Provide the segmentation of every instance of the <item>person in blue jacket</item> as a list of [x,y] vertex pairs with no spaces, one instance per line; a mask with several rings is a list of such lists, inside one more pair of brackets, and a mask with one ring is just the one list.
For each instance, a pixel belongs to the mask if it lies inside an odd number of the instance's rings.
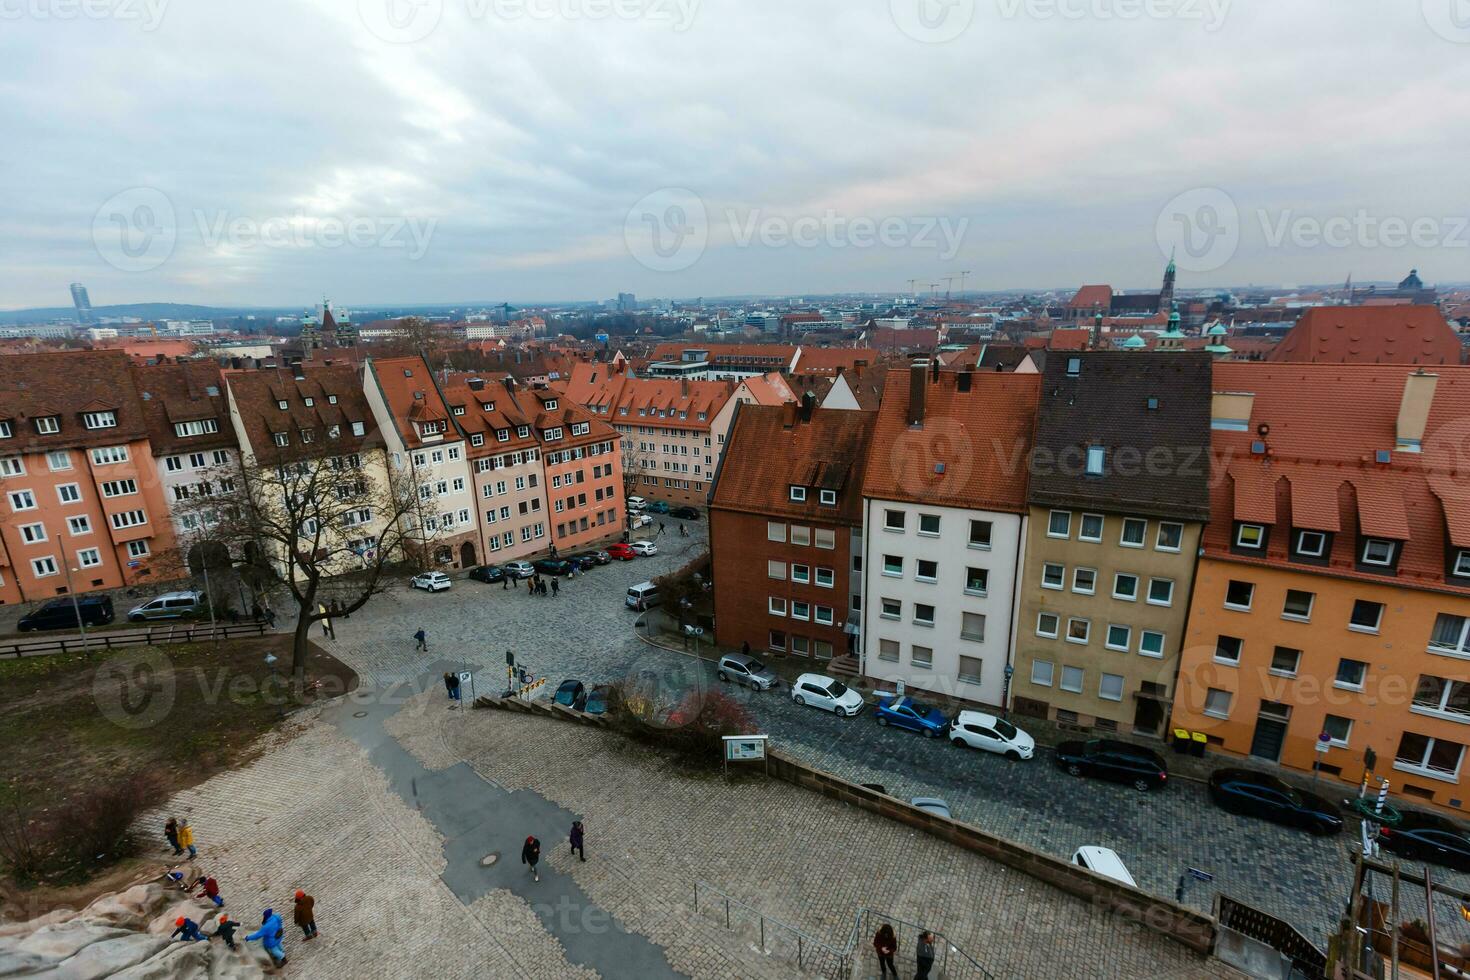
[[271,957],[276,966],[284,966],[288,961],[281,944],[284,935],[282,919],[270,908],[266,908],[263,913],[261,927],[245,937],[245,941],[261,940],[263,947]]

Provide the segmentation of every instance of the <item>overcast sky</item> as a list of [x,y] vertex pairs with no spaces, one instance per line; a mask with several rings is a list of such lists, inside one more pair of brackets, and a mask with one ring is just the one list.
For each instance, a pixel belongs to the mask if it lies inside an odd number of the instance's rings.
[[1170,247],[1180,247],[1181,287],[1398,278],[1417,265],[1426,281],[1469,280],[1470,4],[1463,0],[431,0],[0,0],[0,308],[68,304],[67,283],[85,281],[95,305],[147,301],[306,306],[327,294],[340,306],[481,300],[600,299],[631,290],[641,297],[908,290],[908,279],[994,289],[1108,282],[1121,289],[1156,285]]

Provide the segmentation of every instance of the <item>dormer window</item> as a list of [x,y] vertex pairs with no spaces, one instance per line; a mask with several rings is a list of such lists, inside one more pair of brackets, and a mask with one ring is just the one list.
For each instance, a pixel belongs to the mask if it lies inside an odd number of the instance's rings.
[[585,422],[581,423],[575,423],[572,427],[572,435],[585,435],[590,433],[590,424]]
[[84,413],[82,417],[86,429],[102,429],[116,427],[117,423],[115,411],[100,411]]
[[544,409],[547,411],[552,411],[557,409],[559,404],[557,399],[550,399],[544,402]]
[[546,441],[556,441],[561,439],[564,431],[559,427],[554,427],[543,430],[543,436]]
[[337,439],[340,435],[340,426],[335,424],[328,427],[327,434],[329,439]]
[[496,430],[497,441],[504,442],[509,441],[510,437],[510,429],[500,429]]
[[1104,472],[1106,461],[1106,448],[1101,446],[1087,446],[1086,452],[1085,472],[1087,476],[1101,477]]
[[1081,359],[1078,357],[1068,357],[1066,364],[1066,376],[1074,378],[1080,376],[1081,368]]
[[456,416],[463,416],[466,410],[465,410],[464,406],[453,406],[453,414]]
[[1296,532],[1295,549],[1295,554],[1299,557],[1318,559],[1326,557],[1327,549],[1327,536],[1324,532],[1307,530],[1301,530]]
[[56,416],[43,416],[35,418],[35,425],[39,434],[54,434],[59,432],[59,418]]
[[470,443],[472,447],[479,447],[483,445],[484,441],[484,436],[480,433],[472,433],[470,436]]
[[495,406],[493,402],[486,402],[481,404],[482,411],[489,413],[495,411]]
[[835,506],[837,503],[837,491],[828,489],[819,490],[819,504],[826,506]]
[[1266,531],[1265,525],[1245,523],[1238,523],[1236,527],[1235,546],[1239,548],[1258,551],[1265,549]]
[[286,447],[289,443],[289,437],[287,433],[279,432],[273,435],[275,445],[279,447]]
[[807,487],[796,485],[789,486],[789,500],[796,502],[805,502],[807,498]]
[[1457,577],[1470,577],[1470,549],[1458,551],[1455,556],[1451,574]]
[[304,444],[312,442],[313,436],[313,430],[309,429],[302,429],[300,432],[301,439]]
[[218,432],[218,421],[214,418],[175,423],[174,427],[176,436],[180,438],[214,433]]
[[1393,567],[1397,553],[1398,542],[1385,539],[1368,538],[1364,540],[1361,555],[1362,564],[1380,567]]
[[310,407],[314,407],[314,399],[311,397],[304,397],[304,402],[305,406]]
[[288,410],[288,404],[286,400],[282,399],[277,401],[278,409],[284,411]]
[[527,425],[522,425],[517,427],[517,436],[524,439],[530,435],[530,427]]
[[351,423],[352,427],[352,432],[354,436],[363,436],[365,433],[365,424],[360,421],[355,421]]
[[338,402],[337,396],[333,394],[328,394],[328,403],[335,406]]

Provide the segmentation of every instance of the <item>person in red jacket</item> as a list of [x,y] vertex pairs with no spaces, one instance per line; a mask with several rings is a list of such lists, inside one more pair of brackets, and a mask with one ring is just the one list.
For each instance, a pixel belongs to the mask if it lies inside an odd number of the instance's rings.
[[193,897],[200,898],[207,898],[213,902],[216,907],[223,907],[224,904],[217,881],[212,877],[201,873],[189,887],[192,889],[197,887],[202,890]]
[[898,948],[898,941],[891,925],[884,923],[877,931],[874,937],[873,943],[880,965],[880,977],[886,977],[890,972],[896,980],[898,975],[894,961],[894,957]]

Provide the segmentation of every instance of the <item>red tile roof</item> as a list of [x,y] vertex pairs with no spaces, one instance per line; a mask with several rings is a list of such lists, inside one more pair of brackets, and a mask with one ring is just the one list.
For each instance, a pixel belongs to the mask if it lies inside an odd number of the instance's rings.
[[1389,307],[1316,307],[1308,310],[1267,357],[1270,361],[1324,363],[1455,365],[1463,361],[1459,339],[1435,306],[1393,306]]
[[[711,507],[789,517],[839,521],[851,526],[861,526],[864,473],[876,412],[813,408],[808,421],[802,421],[800,407],[794,404],[779,406],[739,405],[716,480]],[[837,491],[837,507],[820,505],[821,489]],[[791,485],[807,487],[807,498],[803,503],[790,500]]]
[[835,374],[840,369],[852,371],[860,360],[868,368],[878,363],[880,353],[874,348],[832,348],[802,347],[795,373],[810,375],[819,374]]
[[[128,356],[121,351],[77,350],[6,355],[0,365],[0,421],[12,421],[13,437],[0,441],[0,452],[39,451],[62,448],[113,445],[148,437],[142,403],[136,388]],[[87,429],[81,414],[93,411],[114,411],[116,426],[99,429]],[[56,416],[59,432],[42,434],[36,427],[36,418]]]
[[1087,349],[1091,335],[1091,330],[1087,328],[1057,328],[1052,331],[1046,345],[1048,349],[1055,351],[1081,351]]
[[1110,285],[1083,285],[1068,303],[1068,308],[1091,310],[1099,307],[1105,314],[1111,310],[1113,291]]
[[[133,373],[142,401],[152,452],[156,457],[180,452],[224,448],[236,445],[236,435],[230,420],[222,373],[218,365],[211,361],[192,361],[179,363],[133,366]],[[209,420],[216,420],[219,432],[182,437],[176,434],[176,423]]]
[[[363,391],[363,379],[351,365],[301,366],[224,373],[228,389],[238,410],[252,453],[264,463],[280,460],[324,458],[381,446],[382,440]],[[276,446],[274,436],[283,432],[289,440],[287,447]],[[362,422],[363,436],[353,435],[354,422]],[[310,430],[313,441],[304,443],[301,433]],[[282,400],[288,405],[284,411],[278,406]],[[330,435],[333,426],[337,426],[337,436]]]
[[422,356],[375,359],[370,361],[371,381],[375,378],[400,438],[409,449],[425,446],[413,422],[448,422],[450,414],[437,389],[432,371]]
[[728,381],[688,381],[683,379],[639,378],[616,372],[608,365],[578,364],[563,388],[566,399],[591,408],[593,416],[613,424],[632,424],[690,429],[707,428],[736,390],[736,383]]

